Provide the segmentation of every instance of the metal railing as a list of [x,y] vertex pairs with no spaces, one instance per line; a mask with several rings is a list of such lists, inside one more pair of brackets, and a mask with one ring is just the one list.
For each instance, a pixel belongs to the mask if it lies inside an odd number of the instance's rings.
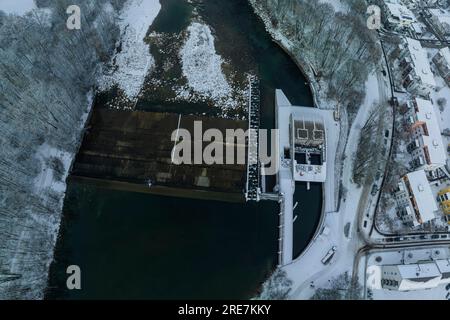
[[260,121],[260,95],[259,82],[256,77],[249,77],[248,109],[249,132],[247,150],[247,176],[245,198],[246,196],[246,201],[259,201],[260,183],[260,164],[258,156],[259,145],[258,145]]

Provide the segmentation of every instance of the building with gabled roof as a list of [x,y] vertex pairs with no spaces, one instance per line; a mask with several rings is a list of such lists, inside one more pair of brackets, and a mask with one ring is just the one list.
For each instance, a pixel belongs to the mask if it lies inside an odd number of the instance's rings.
[[384,289],[402,291],[406,291],[430,289],[446,283],[450,283],[450,260],[446,259],[440,259],[442,260],[428,261],[414,264],[392,265],[386,265],[382,266],[381,279],[381,284]]
[[409,38],[405,38],[403,42],[399,46],[398,67],[402,86],[410,93],[427,97],[431,91],[436,87],[434,76],[431,70],[426,51],[423,48],[420,42],[414,39]]
[[422,169],[433,170],[445,166],[447,162],[447,153],[442,138],[438,119],[436,115],[435,110],[431,101],[419,98],[416,98],[407,102],[408,110],[406,114],[406,121],[410,131],[410,141],[407,147],[407,151],[411,154],[412,160],[410,164],[414,169]]
[[425,172],[424,170],[421,170],[409,173],[400,179],[395,195],[398,213],[399,216],[405,224],[410,224],[415,227],[423,224],[436,218],[438,210],[437,204]]
[[444,35],[450,35],[450,14],[448,11],[441,9],[435,8],[433,9],[429,9],[430,19],[434,25],[438,30],[440,32]]
[[450,49],[447,47],[440,49],[433,58],[432,60],[435,65],[441,76],[446,82],[446,83],[450,85]]
[[383,21],[386,26],[392,29],[399,29],[411,26],[411,24],[417,21],[415,16],[411,10],[404,5],[398,2],[390,1],[385,1],[383,8],[384,13],[383,17],[384,21]]

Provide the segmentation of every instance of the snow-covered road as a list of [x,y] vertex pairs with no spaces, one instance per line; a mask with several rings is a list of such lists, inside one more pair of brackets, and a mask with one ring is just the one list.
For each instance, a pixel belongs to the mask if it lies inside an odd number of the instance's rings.
[[[329,235],[320,235],[314,239],[302,256],[291,264],[284,267],[289,277],[293,282],[291,299],[309,299],[314,293],[316,288],[327,287],[330,279],[335,277],[347,271],[351,274],[354,260],[358,250],[363,244],[359,237],[357,225],[357,213],[361,195],[364,190],[352,182],[353,159],[358,147],[361,130],[370,115],[373,108],[380,99],[378,79],[376,74],[371,74],[366,83],[367,94],[364,103],[360,108],[351,128],[345,150],[345,158],[342,176],[343,187],[347,190],[347,194],[341,201],[339,212],[326,211],[322,226],[327,226],[330,230]],[[321,260],[332,246],[337,246],[337,252],[328,265],[322,265]],[[324,193],[326,197],[334,192],[328,191]],[[346,227],[349,229],[347,238],[344,232]],[[334,171],[327,171],[333,176]],[[309,285],[314,282],[314,289]],[[326,198],[325,203],[330,200]]]

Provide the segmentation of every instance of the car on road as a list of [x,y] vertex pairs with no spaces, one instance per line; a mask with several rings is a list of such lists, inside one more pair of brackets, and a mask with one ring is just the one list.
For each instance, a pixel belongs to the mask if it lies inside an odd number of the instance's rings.
[[375,196],[379,190],[378,186],[379,185],[375,184],[372,186],[371,195],[374,196]]
[[377,171],[376,173],[375,180],[378,181],[380,179],[381,175],[381,171]]
[[431,239],[439,239],[440,236],[438,235],[433,235],[432,234]]
[[327,253],[323,258],[321,261],[324,265],[328,264],[329,263],[336,252],[337,248],[336,246],[333,246]]

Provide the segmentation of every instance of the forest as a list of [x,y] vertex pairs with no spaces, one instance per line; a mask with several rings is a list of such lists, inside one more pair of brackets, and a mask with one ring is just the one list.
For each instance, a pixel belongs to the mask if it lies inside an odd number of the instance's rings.
[[[365,95],[365,83],[370,72],[374,70],[381,58],[381,50],[376,32],[367,28],[366,2],[359,0],[343,0],[334,2],[334,6],[339,6],[338,10],[330,3],[333,1],[303,0],[267,0],[251,1],[261,8],[270,16],[271,24],[292,42],[292,51],[297,58],[304,66],[308,65],[313,69],[315,80],[328,101],[347,107],[350,116],[356,112]],[[323,108],[334,108],[334,105],[330,105]]]
[[[124,0],[35,0],[36,8],[23,15],[11,15],[0,11],[0,139],[2,150],[0,167],[0,299],[43,299],[48,273],[58,233],[65,190],[65,182],[72,160],[77,152],[102,68],[120,48],[120,31],[118,15],[124,4]],[[258,5],[269,14],[273,26],[281,30],[293,43],[293,53],[300,61],[307,62],[314,71],[315,77],[329,101],[347,106],[350,113],[355,110],[364,98],[364,85],[368,75],[377,65],[380,55],[376,34],[366,27],[364,0],[341,0],[344,10],[338,12],[330,3],[316,0],[257,0]],[[81,29],[67,29],[67,7],[77,4],[81,10]],[[280,295],[284,295],[288,284],[284,283]]]
[[[58,231],[65,189],[64,180],[79,145],[101,63],[110,59],[119,35],[117,24],[117,13],[123,4],[121,0],[35,0],[36,8],[22,16],[0,13],[0,143],[2,147],[0,165],[0,299],[38,299],[43,297]],[[66,11],[69,6],[75,4],[81,8],[81,30],[69,30],[66,26],[68,15]]]

